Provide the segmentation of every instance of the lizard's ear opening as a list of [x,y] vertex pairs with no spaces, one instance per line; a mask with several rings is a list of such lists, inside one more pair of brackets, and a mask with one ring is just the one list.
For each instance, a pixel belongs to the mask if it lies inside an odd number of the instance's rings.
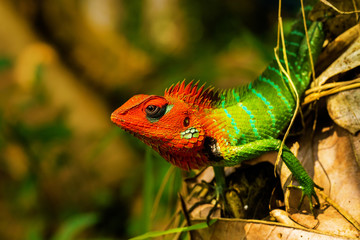
[[184,127],[188,127],[190,124],[190,118],[188,117],[186,117],[183,122]]

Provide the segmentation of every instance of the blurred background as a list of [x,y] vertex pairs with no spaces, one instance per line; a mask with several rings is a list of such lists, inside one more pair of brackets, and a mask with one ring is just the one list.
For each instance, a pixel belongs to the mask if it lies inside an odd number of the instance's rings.
[[[235,1],[231,0],[68,0],[47,1],[43,0],[1,0],[0,5],[0,239],[125,239],[148,231],[165,229],[173,214],[177,203],[177,192],[181,187],[181,171],[177,169],[170,175],[157,208],[153,209],[155,197],[168,170],[170,165],[134,138],[112,125],[109,114],[134,94],[143,93],[161,95],[171,84],[184,80],[197,80],[222,88],[234,87],[255,79],[271,59],[276,41],[278,0]],[[283,16],[287,30],[300,5],[296,2],[289,0],[283,3]]]

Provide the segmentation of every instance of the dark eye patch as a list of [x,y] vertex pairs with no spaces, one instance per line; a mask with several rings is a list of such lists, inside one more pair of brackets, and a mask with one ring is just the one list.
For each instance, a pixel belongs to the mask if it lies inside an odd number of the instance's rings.
[[159,120],[166,112],[167,106],[168,106],[166,103],[165,105],[160,107],[161,106],[153,105],[149,105],[145,108],[146,118],[151,122],[155,122]]

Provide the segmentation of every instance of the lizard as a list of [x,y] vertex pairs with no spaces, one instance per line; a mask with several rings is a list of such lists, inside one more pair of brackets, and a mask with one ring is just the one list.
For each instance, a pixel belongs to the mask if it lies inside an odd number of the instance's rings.
[[[225,185],[223,167],[237,165],[246,160],[252,159],[270,151],[279,151],[282,142],[278,137],[287,126],[294,114],[296,102],[293,90],[297,92],[300,97],[310,84],[312,69],[309,53],[311,51],[312,59],[316,60],[321,51],[324,40],[324,33],[321,22],[311,22],[307,19],[308,33],[308,40],[306,36],[303,21],[298,20],[294,25],[292,30],[285,40],[285,49],[279,48],[279,61],[289,69],[290,75],[284,75],[280,68],[278,62],[275,58],[258,78],[246,85],[231,89],[221,90],[191,82],[187,84],[183,81],[169,87],[165,91],[163,96],[140,94],[131,98],[111,114],[111,121],[121,128],[135,136],[158,152],[163,158],[172,164],[185,170],[202,168],[208,166],[213,166],[215,174],[215,179],[219,186],[219,192],[224,191]],[[319,205],[319,200],[314,189],[316,185],[298,160],[285,144],[281,153],[281,158],[299,183],[302,194],[300,205],[305,196],[309,198],[311,212],[313,207],[312,196]],[[290,86],[290,77],[295,89]],[[310,11],[311,7],[307,7],[305,11]]]

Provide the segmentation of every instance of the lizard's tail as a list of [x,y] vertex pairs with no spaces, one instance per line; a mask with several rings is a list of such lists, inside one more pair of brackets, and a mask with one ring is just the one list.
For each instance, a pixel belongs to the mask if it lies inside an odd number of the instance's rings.
[[[285,39],[285,50],[281,43],[280,45],[278,55],[281,64],[285,70],[289,70],[291,79],[295,86],[300,96],[303,93],[309,84],[313,67],[309,57],[309,45],[311,50],[313,63],[314,65],[317,58],[321,51],[324,39],[324,34],[321,22],[312,22],[307,19],[307,35],[306,33],[302,16],[300,16],[293,26],[292,30],[289,35]],[[272,62],[259,78],[261,83],[262,82],[271,80],[272,84],[278,86],[280,90],[289,90],[290,86],[289,79],[284,75],[280,69],[278,61],[275,58]],[[307,1],[305,8],[304,7],[306,17],[316,1],[310,0],[312,1]],[[284,50],[286,54],[286,61],[284,57]]]
[[[307,34],[306,34],[303,21],[301,18],[295,24],[292,29],[289,35],[285,40],[286,55],[292,80],[300,96],[305,90],[309,84],[314,65],[321,51],[325,36],[321,22],[312,22],[309,20],[307,20]],[[280,48],[279,55],[281,62],[285,69],[286,69],[283,53],[284,49]],[[311,10],[312,6],[308,5],[305,8],[306,17],[308,16],[307,12]],[[310,59],[309,54],[310,53],[309,48],[311,49],[312,59]]]

